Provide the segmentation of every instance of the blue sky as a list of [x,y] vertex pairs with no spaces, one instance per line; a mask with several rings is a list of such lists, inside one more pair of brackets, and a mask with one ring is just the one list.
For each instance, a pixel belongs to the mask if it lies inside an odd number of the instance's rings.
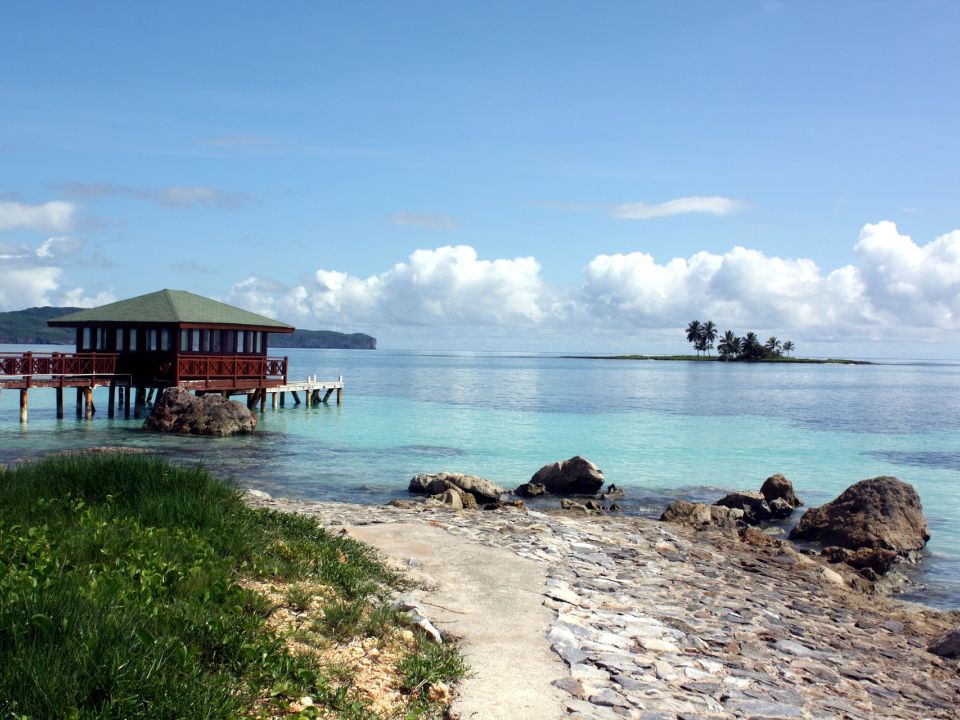
[[960,116],[959,3],[828,2],[194,3],[21,3],[5,8],[0,36],[0,229],[0,310],[36,304],[95,303],[169,286],[233,301],[303,326],[373,331],[385,346],[417,345],[567,349],[571,329],[596,326],[585,343],[603,349],[668,349],[677,324],[694,317],[801,338],[813,349],[897,339],[933,340],[955,326],[960,305],[960,207],[956,119]]

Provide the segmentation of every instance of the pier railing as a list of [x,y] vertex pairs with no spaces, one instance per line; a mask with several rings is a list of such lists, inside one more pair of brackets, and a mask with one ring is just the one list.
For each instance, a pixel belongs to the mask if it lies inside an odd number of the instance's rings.
[[183,380],[193,381],[201,380],[207,383],[228,380],[234,380],[234,386],[239,386],[241,380],[266,380],[287,382],[288,357],[258,357],[202,355],[177,357],[175,379],[178,383]]
[[98,376],[110,376],[116,373],[118,355],[114,353],[0,353],[0,376],[19,376],[29,380],[35,376],[49,377],[78,376],[86,376],[94,379]]

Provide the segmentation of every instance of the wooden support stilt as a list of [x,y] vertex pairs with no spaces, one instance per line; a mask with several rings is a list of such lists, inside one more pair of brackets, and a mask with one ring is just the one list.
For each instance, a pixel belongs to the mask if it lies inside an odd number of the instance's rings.
[[301,402],[299,397],[297,391],[292,391],[291,393],[294,400],[295,404],[299,405]]
[[260,413],[265,412],[266,406],[266,398],[267,394],[266,389],[261,388],[259,392],[260,396],[259,398],[260,406]]
[[86,414],[88,417],[93,415],[96,410],[94,403],[93,396],[93,388],[91,387],[84,388],[85,402],[85,406]]
[[108,397],[108,418],[114,418],[115,412],[115,398],[117,389],[115,384],[112,380],[108,389],[109,396]]
[[76,414],[78,418],[82,416],[83,408],[83,391],[81,387],[77,387],[76,392]]
[[63,419],[64,414],[63,405],[63,387],[56,387],[56,419]]
[[146,389],[143,387],[137,387],[135,390],[135,395],[134,418],[140,418],[146,402]]
[[153,401],[156,388],[150,387],[145,400],[145,404],[149,404]]
[[273,391],[272,396],[272,408],[275,412],[278,408],[279,400],[279,393]]
[[28,389],[23,387],[20,391],[20,422],[24,424],[27,423],[28,411]]
[[323,397],[322,402],[327,405],[329,399],[333,392],[333,388],[328,388],[325,393]]
[[131,386],[126,386],[124,389],[124,415],[125,419],[129,419],[131,414],[130,395]]
[[279,394],[280,398],[279,403],[281,408],[285,407],[285,400],[286,392],[280,392]]
[[225,390],[221,393],[224,398],[229,399],[230,395],[229,391]]
[[337,405],[341,405],[342,403],[343,393],[343,389],[338,387],[336,396],[337,398]]

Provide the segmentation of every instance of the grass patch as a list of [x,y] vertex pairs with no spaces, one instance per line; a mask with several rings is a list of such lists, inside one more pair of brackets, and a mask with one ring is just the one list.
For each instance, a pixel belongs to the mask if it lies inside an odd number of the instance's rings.
[[[268,622],[279,602],[295,614],[322,605],[323,621],[311,623],[321,643],[333,644],[355,636],[387,638],[401,633],[400,619],[385,602],[393,591],[404,588],[404,579],[381,563],[366,545],[328,533],[313,518],[248,508],[231,486],[199,469],[176,467],[154,457],[109,455],[56,457],[0,471],[0,718],[222,718],[283,714],[302,696],[311,696],[316,706],[303,710],[305,716],[321,716],[326,709],[345,720],[378,717],[349,682],[349,673],[318,661],[317,654],[292,652],[287,638]],[[426,664],[428,683],[449,678],[445,662],[434,662],[418,641],[398,658],[400,666]],[[250,587],[257,583],[275,583],[286,589],[277,601]],[[411,696],[411,713],[422,713],[421,688]]]

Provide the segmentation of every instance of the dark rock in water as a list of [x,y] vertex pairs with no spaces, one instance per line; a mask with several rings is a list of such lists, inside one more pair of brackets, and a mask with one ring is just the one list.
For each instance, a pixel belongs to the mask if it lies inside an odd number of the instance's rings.
[[608,507],[607,511],[612,513],[617,512],[623,512],[623,507],[618,503],[614,502]]
[[744,514],[742,510],[715,505],[709,505],[681,500],[677,500],[669,504],[659,519],[663,521],[671,522],[699,529],[713,528],[736,533],[743,524]]
[[528,482],[517,487],[513,492],[516,495],[520,497],[529,498],[541,496],[547,494],[546,486],[539,483]]
[[913,487],[893,477],[884,476],[858,482],[846,490],[837,498],[826,505],[808,510],[802,517],[798,525],[790,534],[791,539],[811,540],[848,549],[873,548],[893,551],[901,555],[923,548],[930,536],[919,497]]
[[781,474],[778,473],[767,478],[761,487],[760,492],[769,504],[778,499],[785,501],[791,509],[803,505],[802,501],[798,498],[794,491],[791,481]]
[[715,503],[715,505],[743,510],[743,520],[751,525],[770,520],[773,516],[772,512],[763,495],[759,492],[739,491],[726,495]]
[[408,487],[409,492],[423,494],[435,494],[442,493],[451,487],[455,487],[462,491],[472,494],[479,503],[496,502],[504,492],[503,488],[489,480],[478,476],[447,472],[427,474],[418,474],[412,478]]
[[830,546],[823,549],[821,555],[832,563],[844,563],[858,570],[870,569],[871,573],[862,573],[867,579],[874,580],[871,574],[878,576],[886,573],[898,558],[898,554],[894,551],[880,548],[861,548],[855,551],[836,546]]
[[242,403],[230,400],[217,394],[208,394],[201,397],[194,396],[189,390],[178,387],[172,387],[166,389],[155,404],[151,413],[144,422],[142,429],[164,432],[217,436],[252,433],[256,427],[257,417]]
[[960,657],[960,625],[937,638],[928,648],[929,652],[947,658],[956,658]]
[[606,500],[614,500],[623,499],[627,496],[625,490],[611,483],[601,495],[601,499]]
[[497,510],[510,507],[517,508],[524,508],[524,500],[497,500],[497,501],[483,505],[483,510]]
[[565,461],[558,461],[544,466],[534,474],[530,481],[531,484],[544,484],[548,493],[560,495],[596,495],[604,485],[604,479],[602,471],[593,463],[586,459],[579,456],[575,456]]

